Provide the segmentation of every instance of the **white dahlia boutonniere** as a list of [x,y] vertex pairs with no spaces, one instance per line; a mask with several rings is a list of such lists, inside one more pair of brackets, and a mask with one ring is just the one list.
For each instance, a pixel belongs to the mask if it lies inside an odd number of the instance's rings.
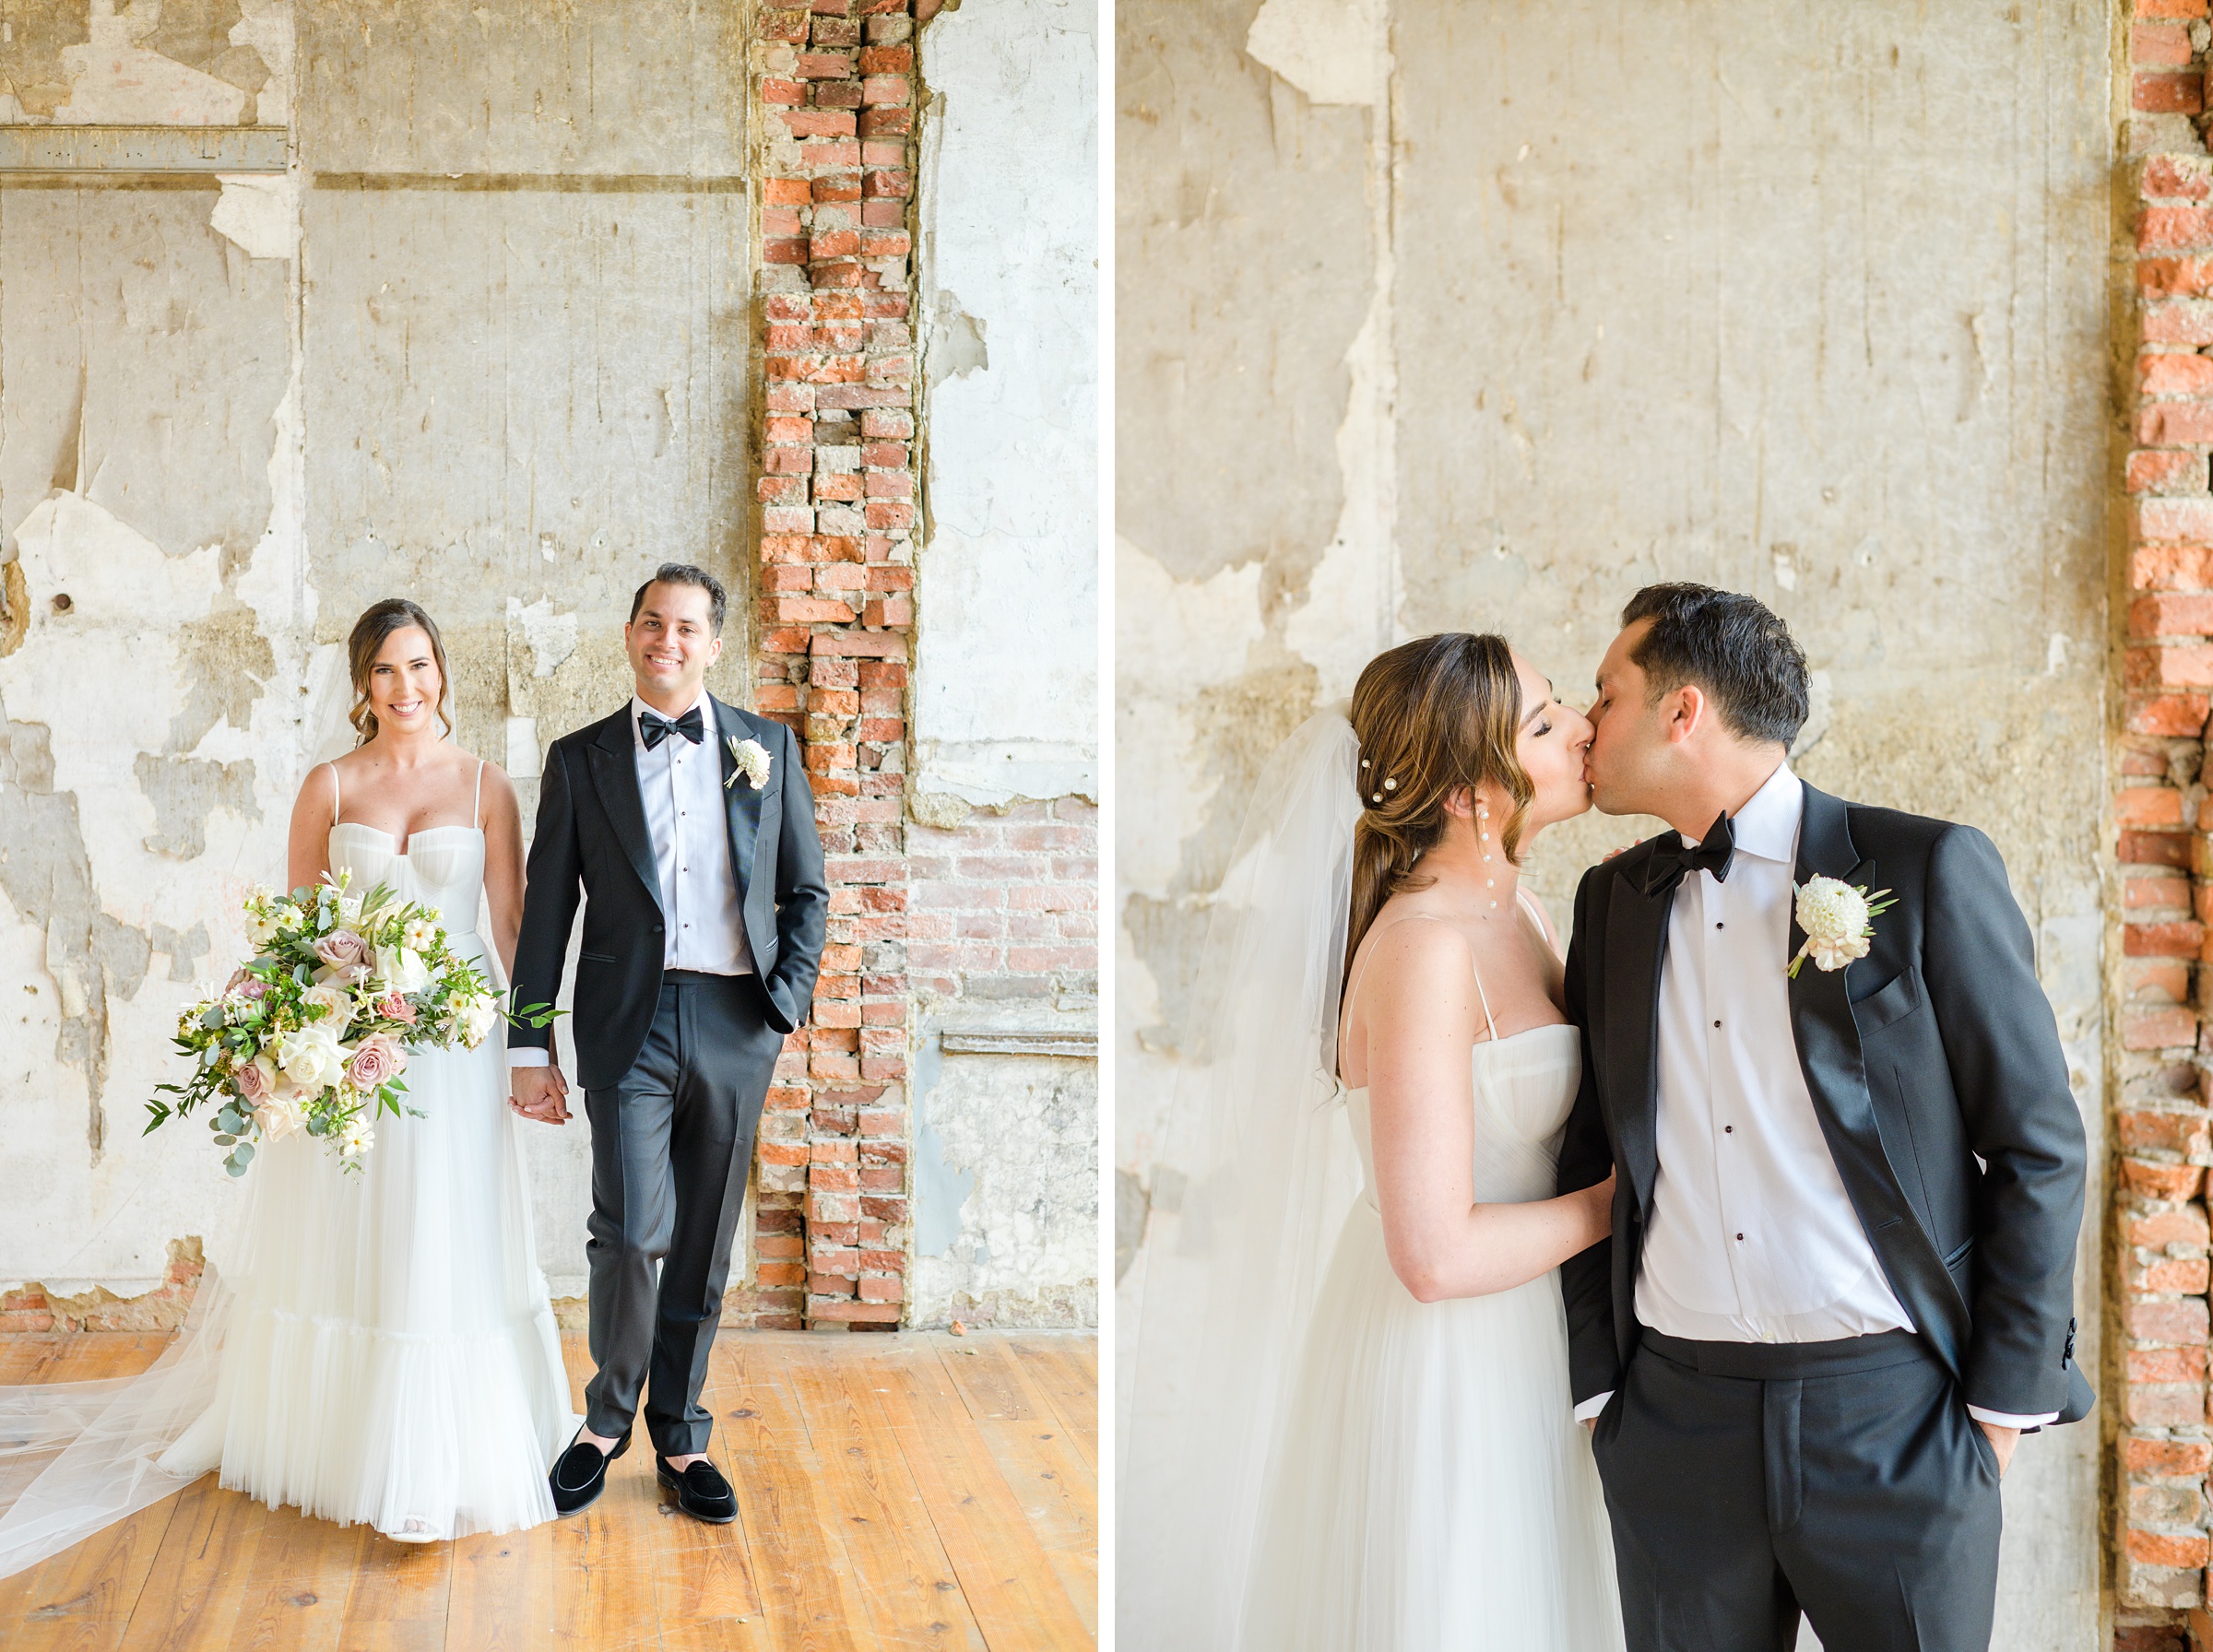
[[1795,916],[1807,939],[1786,967],[1786,975],[1794,979],[1803,962],[1810,957],[1819,970],[1831,973],[1867,954],[1875,932],[1870,920],[1896,904],[1888,889],[1869,894],[1864,886],[1853,887],[1829,877],[1817,875],[1796,889]]
[[725,780],[726,790],[742,773],[756,792],[764,787],[771,772],[772,755],[759,741],[750,738],[740,740],[734,737],[728,737],[727,742],[736,767],[735,772]]

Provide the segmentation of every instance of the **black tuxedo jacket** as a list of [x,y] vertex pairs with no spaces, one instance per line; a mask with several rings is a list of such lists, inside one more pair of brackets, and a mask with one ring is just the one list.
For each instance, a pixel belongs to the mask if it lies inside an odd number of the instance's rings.
[[[1966,1402],[2001,1412],[2080,1419],[2095,1400],[2073,1358],[2072,1276],[2085,1193],[2086,1143],[2050,1007],[2034,975],[2030,936],[1993,844],[1970,827],[1845,802],[1805,786],[1794,881],[1823,874],[1897,898],[1874,923],[1870,954],[1833,973],[1805,962],[1788,989],[1793,1033],[1819,1123],[1846,1189],[1889,1284],[1920,1334],[1958,1377]],[[1569,1016],[1584,1033],[1584,1072],[1558,1162],[1561,1191],[1592,1186],[1618,1166],[1612,1237],[1565,1263],[1562,1275],[1576,1401],[1615,1388],[1640,1336],[1633,1295],[1656,1178],[1657,1005],[1673,893],[1644,894],[1644,872],[1656,845],[1680,844],[1672,832],[1589,870],[1578,891],[1566,985]],[[1805,938],[1793,921],[1792,950]]]
[[[514,974],[516,1004],[553,1003],[559,991],[568,941],[581,893],[585,924],[571,1021],[579,1083],[587,1091],[611,1087],[629,1070],[646,1037],[658,998],[666,945],[657,867],[637,777],[631,708],[554,741],[544,767]],[[737,769],[728,742],[754,738],[772,754],[771,775],[759,790],[743,777],[723,787],[728,846],[751,956],[766,997],[765,1018],[781,1032],[794,1032],[808,1017],[825,936],[828,893],[813,805],[798,743],[786,726],[708,697],[724,780]],[[511,1045],[550,1048],[550,1028],[511,1028]]]

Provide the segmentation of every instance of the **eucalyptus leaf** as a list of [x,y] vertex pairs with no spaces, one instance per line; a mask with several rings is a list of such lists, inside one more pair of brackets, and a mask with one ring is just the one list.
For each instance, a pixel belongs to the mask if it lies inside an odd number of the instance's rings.
[[255,1150],[251,1142],[242,1140],[238,1142],[232,1150],[231,1157],[241,1164],[250,1163],[254,1155]]
[[214,1140],[217,1145],[223,1147],[230,1147],[234,1145],[238,1139],[235,1135],[225,1133],[219,1133],[214,1137]]
[[228,1174],[233,1177],[243,1176],[245,1172],[246,1166],[231,1158],[227,1158],[224,1162],[225,1168]]

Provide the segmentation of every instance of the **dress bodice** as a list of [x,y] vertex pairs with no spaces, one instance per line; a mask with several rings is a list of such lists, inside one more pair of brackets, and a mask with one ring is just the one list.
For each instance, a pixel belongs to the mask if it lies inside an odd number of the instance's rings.
[[380,883],[389,886],[400,900],[431,908],[458,950],[467,953],[477,950],[462,940],[476,934],[485,862],[485,835],[475,826],[438,826],[413,832],[403,853],[392,834],[362,822],[342,822],[330,829],[327,856],[333,875],[349,870],[351,892],[364,893]]
[[[1556,1157],[1564,1127],[1576,1096],[1581,1071],[1581,1036],[1573,1025],[1557,1024],[1531,1028],[1509,1037],[1477,1042],[1471,1049],[1473,1086],[1473,1195],[1478,1203],[1521,1203],[1555,1196]],[[1378,1206],[1368,1090],[1365,1087],[1343,1092],[1364,1174],[1363,1199],[1373,1209]]]

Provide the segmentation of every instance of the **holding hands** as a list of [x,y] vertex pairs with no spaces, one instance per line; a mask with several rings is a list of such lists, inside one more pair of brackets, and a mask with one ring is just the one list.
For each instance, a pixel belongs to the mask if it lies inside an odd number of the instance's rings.
[[572,1116],[566,1107],[567,1083],[557,1065],[521,1066],[511,1068],[511,1108],[523,1117],[544,1123],[563,1124]]

